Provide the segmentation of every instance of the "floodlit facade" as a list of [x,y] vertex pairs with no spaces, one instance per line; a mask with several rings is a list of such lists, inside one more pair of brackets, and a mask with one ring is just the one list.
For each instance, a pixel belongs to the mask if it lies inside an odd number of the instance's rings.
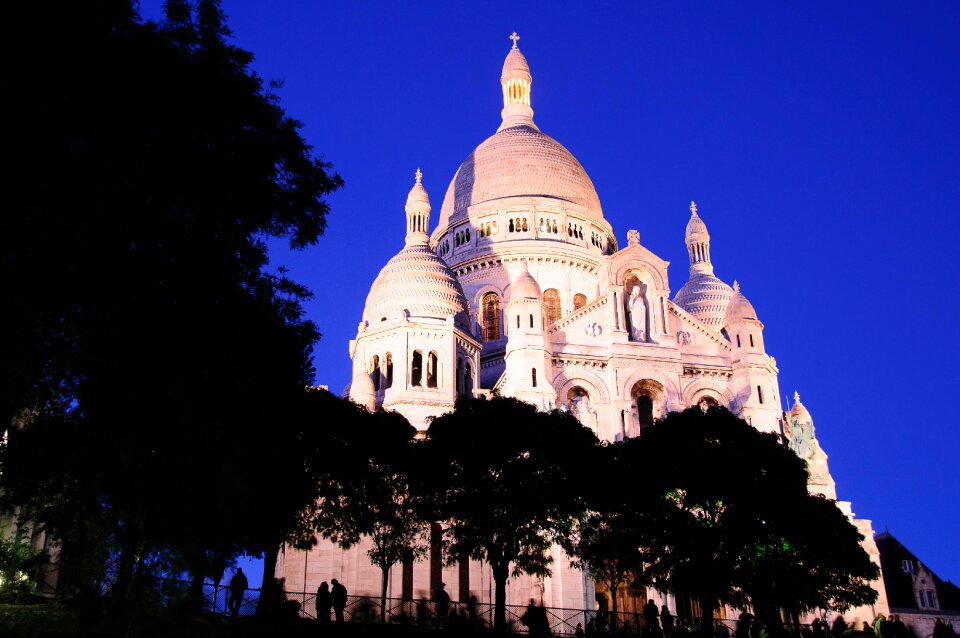
[[[700,404],[723,404],[759,430],[784,434],[811,468],[811,489],[835,500],[837,491],[814,432],[812,417],[796,395],[790,412],[782,411],[777,364],[764,348],[763,323],[736,281],[731,286],[716,276],[707,224],[693,201],[684,235],[690,263],[686,279],[675,293],[668,276],[668,263],[644,246],[637,230],[627,230],[623,246],[604,216],[599,197],[586,171],[565,147],[538,128],[531,105],[532,74],[515,35],[501,72],[503,103],[501,127],[467,156],[446,189],[436,225],[431,225],[432,207],[419,170],[406,202],[405,247],[387,263],[371,286],[357,334],[348,347],[354,370],[348,396],[369,408],[401,411],[417,429],[426,430],[429,418],[451,410],[458,395],[497,391],[547,409],[566,408],[605,441],[632,437],[669,412]],[[381,572],[366,561],[364,546],[345,551],[323,542],[309,553],[285,551],[278,568],[289,590],[315,591],[321,581],[336,577],[357,593],[379,594]],[[488,568],[477,562],[448,568],[436,554],[421,563],[394,568],[389,585],[390,597],[427,597],[442,580],[454,600],[476,595],[480,601],[493,601],[493,581]],[[532,597],[550,607],[594,609],[595,585],[556,548],[551,578],[512,578],[508,587],[508,603],[524,604]],[[848,502],[840,505],[867,538],[865,549],[878,561],[870,522],[854,518]],[[857,610],[848,616],[869,621],[887,607],[880,586],[881,598],[872,610]],[[676,609],[676,602],[649,591],[647,595]],[[632,608],[625,591],[620,609]]]

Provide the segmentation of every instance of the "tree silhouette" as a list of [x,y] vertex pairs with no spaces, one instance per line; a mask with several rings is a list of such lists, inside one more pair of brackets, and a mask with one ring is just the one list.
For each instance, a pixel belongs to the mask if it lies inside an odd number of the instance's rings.
[[783,606],[792,611],[819,606],[844,607],[871,601],[877,596],[865,583],[877,574],[858,541],[862,538],[833,502],[808,494],[806,464],[782,443],[777,435],[761,433],[723,408],[702,409],[697,406],[674,414],[644,431],[639,441],[630,441],[643,472],[639,488],[648,493],[637,501],[637,510],[645,512],[647,522],[639,539],[652,559],[646,569],[660,587],[698,599],[704,635],[712,634],[712,615],[718,602],[742,608],[749,602],[773,621],[778,614],[770,612]]
[[381,569],[381,621],[384,620],[389,572],[394,565],[423,556],[425,552],[424,537],[427,524],[421,516],[422,507],[411,478],[416,473],[418,456],[414,441],[415,429],[402,415],[392,412],[378,412],[370,414],[358,409],[360,416],[355,425],[342,433],[342,446],[337,449],[338,459],[335,467],[330,466],[321,483],[320,497],[313,521],[318,533],[346,548],[360,542],[362,537],[368,537],[373,546],[367,553],[372,562]]
[[[40,521],[62,542],[62,558],[118,554],[120,573],[114,591],[119,600],[144,556],[173,554],[202,574],[214,556],[272,552],[315,491],[304,478],[305,459],[291,457],[290,444],[301,437],[303,388],[312,379],[311,350],[317,327],[303,319],[301,303],[310,293],[278,271],[268,272],[267,238],[287,238],[295,249],[315,243],[325,226],[328,207],[322,198],[342,182],[312,151],[274,96],[248,67],[253,55],[230,44],[219,1],[169,1],[164,24],[143,23],[129,0],[47,6],[19,4],[11,21],[43,27],[22,48],[25,62],[10,73],[21,97],[12,106],[17,124],[7,141],[18,160],[9,170],[10,200],[0,223],[0,279],[9,303],[0,320],[0,423],[15,424],[2,458],[4,500]],[[28,432],[34,428],[56,439],[65,464],[40,463],[50,442]]]
[[438,519],[444,521],[450,560],[470,558],[486,561],[491,567],[495,585],[495,629],[505,630],[506,582],[511,574],[549,575],[550,545],[566,537],[585,509],[581,471],[590,465],[589,457],[597,441],[595,435],[566,412],[539,413],[535,407],[512,398],[487,398],[459,398],[454,411],[437,417],[428,428],[427,448]]

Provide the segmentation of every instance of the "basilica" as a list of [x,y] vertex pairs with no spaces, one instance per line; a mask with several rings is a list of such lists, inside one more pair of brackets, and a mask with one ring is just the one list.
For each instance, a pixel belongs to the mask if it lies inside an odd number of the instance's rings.
[[[366,408],[400,411],[417,429],[426,430],[429,418],[451,410],[458,396],[496,392],[521,399],[545,410],[566,409],[608,442],[632,437],[667,413],[698,405],[724,405],[759,430],[782,434],[810,466],[810,489],[836,500],[836,489],[814,431],[813,420],[795,393],[790,411],[782,411],[776,359],[765,351],[763,325],[745,287],[725,282],[715,274],[706,214],[691,201],[684,237],[690,264],[684,283],[673,291],[666,262],[643,245],[637,230],[626,230],[624,246],[604,217],[600,197],[576,157],[536,125],[531,104],[532,74],[514,33],[500,76],[503,103],[501,127],[466,156],[447,187],[435,223],[424,177],[418,170],[405,204],[405,244],[373,281],[355,339],[348,344],[353,373],[348,396]],[[320,581],[335,578],[352,585],[351,593],[380,594],[380,572],[367,561],[364,545],[346,551],[324,541],[308,553],[285,549],[277,566],[289,590],[315,591]],[[443,581],[454,599],[492,601],[493,583],[488,568],[477,562],[447,567],[434,558],[396,568],[389,581],[389,596],[399,598],[426,597]],[[507,602],[524,605],[532,597],[549,607],[594,609],[595,584],[555,547],[551,577],[511,579]],[[838,503],[865,537],[864,548],[879,563],[870,521],[855,519],[848,502]],[[881,597],[871,609],[852,610],[850,620],[872,620],[875,613],[887,613],[883,587],[878,585]],[[673,598],[651,591],[646,595],[678,612]]]

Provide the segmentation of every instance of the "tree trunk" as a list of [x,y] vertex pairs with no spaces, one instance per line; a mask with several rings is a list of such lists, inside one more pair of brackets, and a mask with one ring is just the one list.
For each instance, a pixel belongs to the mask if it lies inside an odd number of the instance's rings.
[[617,631],[618,610],[617,593],[619,582],[613,582],[612,580],[606,584],[610,592],[611,600],[611,619],[610,621],[611,635],[615,636]]
[[274,596],[274,591],[276,582],[275,575],[277,563],[277,559],[282,543],[278,543],[264,552],[264,567],[261,585],[260,595],[257,606],[256,615],[261,617],[267,615]]
[[125,607],[133,575],[134,557],[134,552],[130,542],[126,538],[122,538],[128,534],[121,533],[121,546],[118,564],[118,570],[117,577],[111,590],[111,600],[114,614],[121,614]]
[[712,638],[713,634],[713,618],[716,605],[712,596],[700,596],[701,618],[701,631],[703,638]]
[[381,600],[380,619],[381,623],[385,623],[385,611],[387,595],[388,579],[390,568],[389,566],[385,567],[381,567],[382,574],[381,587]]
[[509,562],[502,565],[491,565],[495,584],[494,630],[497,632],[506,633],[507,627],[505,616],[506,594],[506,585],[509,573]]

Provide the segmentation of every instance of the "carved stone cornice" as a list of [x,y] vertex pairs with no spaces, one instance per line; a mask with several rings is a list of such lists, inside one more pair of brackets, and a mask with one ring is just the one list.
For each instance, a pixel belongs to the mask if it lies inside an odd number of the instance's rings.
[[554,356],[551,360],[554,368],[569,368],[571,367],[598,370],[602,370],[608,368],[608,361],[599,359],[585,357],[563,356]]
[[702,367],[686,365],[683,366],[683,377],[690,378],[705,378],[728,379],[732,378],[733,374],[732,370],[727,369]]

